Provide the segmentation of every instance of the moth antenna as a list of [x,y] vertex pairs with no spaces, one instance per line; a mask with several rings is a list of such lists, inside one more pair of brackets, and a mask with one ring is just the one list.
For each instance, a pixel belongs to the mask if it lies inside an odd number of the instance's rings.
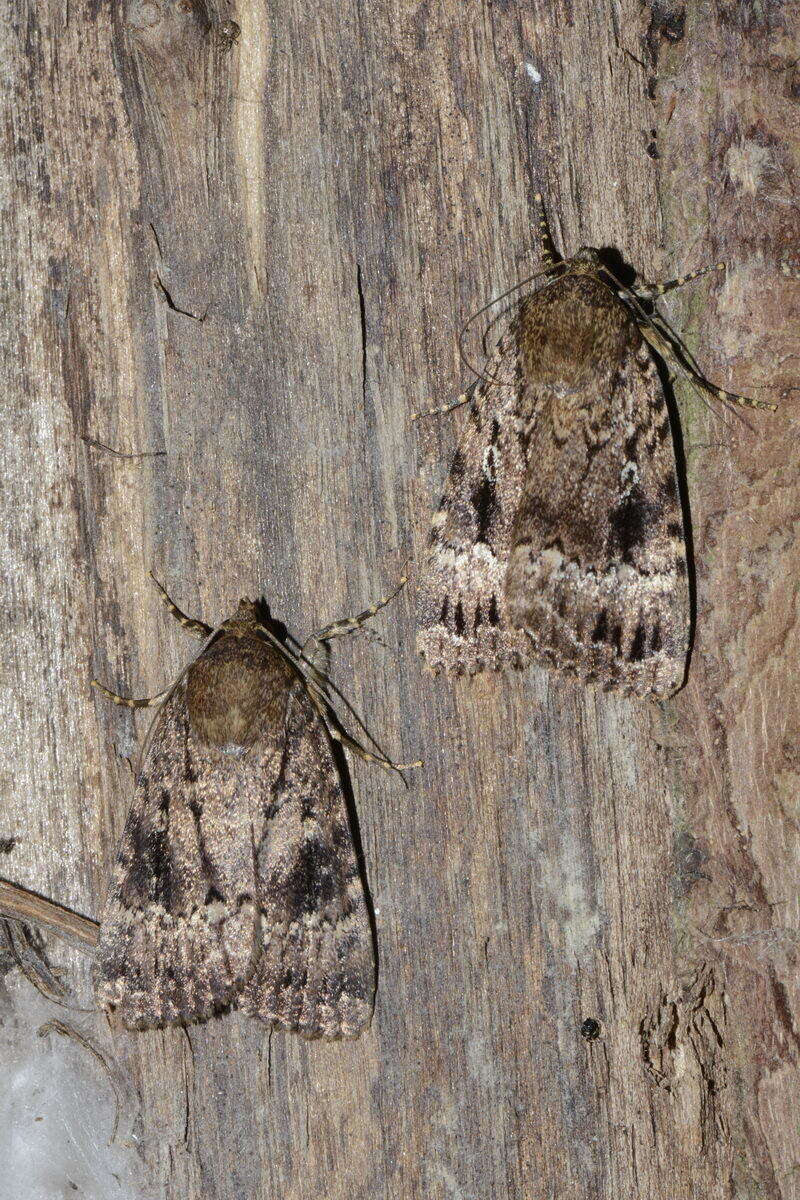
[[560,268],[563,272],[569,265],[559,258],[552,266],[540,271],[535,272],[491,299],[468,318],[459,333],[458,342],[459,356],[467,368],[476,376],[476,380],[493,383],[494,379],[485,375],[472,364],[465,350],[465,340],[468,330],[482,314],[504,299],[523,288],[533,281],[546,275],[551,275],[553,271]]
[[371,743],[382,753],[380,747],[353,706],[327,675],[318,668],[304,653],[298,642],[296,650],[289,648],[266,627],[260,624],[259,630],[272,645],[296,671],[308,689],[316,694],[330,710],[334,711],[328,691],[332,692],[348,711]]
[[87,435],[80,435],[80,439],[88,446],[98,449],[110,454],[114,457],[125,460],[134,460],[143,458],[160,457],[167,457],[167,450],[132,452],[125,452],[121,451]]
[[485,328],[482,334],[481,345],[484,356],[487,361],[490,356],[487,346],[488,337],[492,331],[507,314],[513,311],[516,306],[515,303],[511,303],[503,308],[496,314]]

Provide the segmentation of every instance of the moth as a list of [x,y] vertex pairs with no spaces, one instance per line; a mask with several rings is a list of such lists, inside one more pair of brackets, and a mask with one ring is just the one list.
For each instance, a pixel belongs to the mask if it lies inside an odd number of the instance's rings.
[[[684,523],[677,474],[671,419],[653,350],[670,344],[639,304],[704,273],[700,270],[669,283],[633,290],[622,287],[604,266],[599,251],[587,247],[565,262],[556,252],[539,195],[541,245],[547,283],[521,301],[485,370],[469,391],[434,413],[469,403],[466,428],[454,456],[444,494],[432,523],[427,564],[420,590],[419,650],[432,670],[458,674],[522,666],[534,659],[589,682],[630,695],[667,697],[683,684],[689,647],[690,603]],[[695,383],[719,398],[760,409],[775,406],[721,391],[690,368]]]
[[[371,1020],[375,988],[373,939],[364,888],[331,739],[343,742],[369,760],[396,766],[350,739],[331,715],[324,678],[303,653],[290,652],[257,602],[242,599],[235,614],[216,629],[184,616],[157,582],[164,603],[185,628],[204,640],[204,648],[168,691],[147,700],[128,700],[92,681],[117,703],[141,708],[164,700],[152,726],[113,873],[94,963],[95,990],[100,1006],[136,1030],[201,1021],[232,1007],[271,1025],[329,1039],[357,1036]],[[359,625],[389,601],[390,596],[358,616],[329,626],[313,639],[321,645]]]

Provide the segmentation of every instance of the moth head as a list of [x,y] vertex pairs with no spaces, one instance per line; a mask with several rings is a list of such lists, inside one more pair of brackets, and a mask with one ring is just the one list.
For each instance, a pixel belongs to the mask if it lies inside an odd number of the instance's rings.
[[599,251],[591,247],[581,247],[569,263],[569,271],[573,274],[597,275],[603,267],[602,259]]
[[240,602],[234,615],[224,622],[223,628],[226,632],[239,633],[247,633],[255,627],[264,624],[264,610],[260,602],[244,598]]

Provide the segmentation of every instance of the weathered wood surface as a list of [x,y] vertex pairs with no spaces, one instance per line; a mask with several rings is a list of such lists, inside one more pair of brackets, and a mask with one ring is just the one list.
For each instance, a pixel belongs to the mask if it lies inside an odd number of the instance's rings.
[[[151,564],[186,610],[216,622],[244,595],[262,593],[296,634],[361,608],[392,584],[409,553],[419,562],[460,420],[413,427],[409,416],[431,396],[444,401],[467,380],[455,350],[458,324],[487,299],[537,268],[532,197],[541,185],[566,248],[610,244],[651,278],[726,258],[730,273],[668,306],[712,378],[785,401],[780,417],[723,418],[678,383],[697,569],[697,636],[687,688],[663,709],[596,694],[540,671],[449,685],[422,675],[413,651],[413,589],[400,598],[382,624],[386,646],[355,638],[336,645],[335,677],[391,751],[428,760],[406,794],[392,777],[357,762],[351,771],[380,942],[380,992],[372,1030],[352,1045],[306,1044],[234,1016],[191,1031],[125,1035],[85,1016],[82,1024],[129,1081],[137,1195],[149,1198],[541,1200],[685,1200],[800,1196],[798,952],[798,487],[795,461],[800,284],[779,273],[797,232],[799,5],[574,0],[573,4],[258,3],[204,9],[200,0],[22,1],[4,11],[2,303],[7,406],[4,433],[4,829],[18,839],[1,873],[96,916],[131,791],[130,761],[147,725],[89,692],[93,673],[134,694],[151,694],[177,674],[193,647],[162,610],[145,576]],[[80,996],[88,996],[84,959],[56,947]],[[124,460],[80,441],[83,434],[120,450],[164,453]],[[586,1016],[602,1021],[600,1040],[579,1037]],[[232,17],[242,30],[232,45],[218,25]]]

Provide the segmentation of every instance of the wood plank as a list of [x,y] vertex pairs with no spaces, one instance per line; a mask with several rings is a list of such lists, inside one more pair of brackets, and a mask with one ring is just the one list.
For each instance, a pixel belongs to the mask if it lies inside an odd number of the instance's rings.
[[[187,662],[193,646],[166,617],[146,577],[151,565],[186,611],[216,623],[245,595],[261,594],[298,636],[360,609],[393,586],[409,554],[417,568],[462,418],[414,426],[409,417],[430,398],[443,403],[469,379],[456,351],[459,325],[488,299],[538,269],[533,194],[542,188],[564,251],[606,244],[652,279],[725,258],[729,274],[671,299],[668,310],[715,381],[784,400],[785,415],[722,419],[678,382],[697,568],[697,637],[687,689],[662,708],[600,695],[542,671],[450,683],[424,675],[414,653],[413,587],[377,623],[385,642],[345,638],[335,647],[335,678],[389,751],[427,762],[406,793],[391,775],[355,762],[351,775],[380,945],[379,997],[372,1029],[354,1044],[308,1044],[235,1016],[188,1030],[126,1035],[89,1015],[81,1027],[129,1082],[130,1177],[145,1197],[503,1200],[718,1200],[732,1196],[793,1197],[800,1158],[793,1100],[797,1087],[797,538],[798,489],[791,458],[800,284],[779,272],[797,222],[796,3],[747,8],[578,0],[570,5],[415,3],[220,6],[133,0],[125,9],[84,1],[9,6],[1,38],[8,115],[3,131],[2,334],[9,410],[3,447],[8,681],[0,708],[7,731],[5,828],[18,839],[1,874],[87,914],[98,916],[148,717],[113,709],[88,689],[92,674],[135,695],[159,691]],[[53,946],[84,1004],[89,997],[86,958]],[[0,1004],[22,1022],[25,989],[15,983]],[[120,451],[159,453],[125,460],[80,440],[83,434]],[[601,1022],[598,1040],[580,1037],[585,1017]],[[219,29],[231,17],[242,30],[233,44]]]

